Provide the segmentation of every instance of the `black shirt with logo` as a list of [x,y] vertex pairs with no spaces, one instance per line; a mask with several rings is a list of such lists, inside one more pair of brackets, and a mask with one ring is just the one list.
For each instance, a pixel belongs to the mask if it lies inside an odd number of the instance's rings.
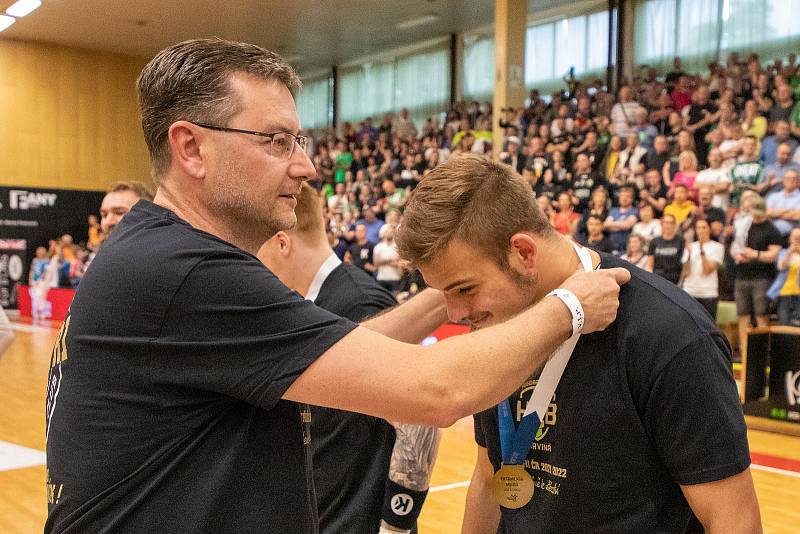
[[[389,465],[395,441],[394,427],[383,419],[356,413],[315,406],[311,406],[311,446],[321,534],[374,534],[379,530]],[[321,287],[315,302],[318,306],[353,321],[361,321],[397,304],[392,295],[361,269],[349,264],[342,264],[331,272]]]
[[667,239],[662,236],[654,238],[649,244],[648,255],[654,257],[653,272],[675,284],[679,282],[682,269],[682,260],[684,245],[684,238],[677,234],[671,239]]
[[348,248],[351,258],[352,264],[366,271],[365,264],[373,264],[373,255],[375,244],[369,241],[362,245],[356,241],[351,244]]
[[[502,508],[499,533],[573,533],[582,532],[699,533],[703,531],[679,487],[729,478],[747,468],[750,462],[745,425],[732,372],[729,345],[699,304],[677,287],[660,278],[607,255],[602,255],[602,268],[627,267],[633,279],[621,289],[618,319],[605,331],[581,336],[523,464],[535,483],[533,499],[518,510]],[[476,442],[485,447],[495,471],[502,465],[496,408],[475,415]],[[518,424],[536,383],[534,375],[510,399],[512,414]]]
[[281,398],[297,376],[356,325],[315,306],[287,288],[251,254],[187,224],[168,210],[141,200],[116,228],[85,274],[53,351],[47,397],[47,461],[50,501],[45,533],[235,532],[317,533],[317,519],[311,463],[299,405]]

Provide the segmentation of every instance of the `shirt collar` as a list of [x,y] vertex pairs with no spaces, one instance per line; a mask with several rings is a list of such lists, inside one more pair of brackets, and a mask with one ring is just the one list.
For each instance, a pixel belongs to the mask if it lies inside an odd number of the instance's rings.
[[342,263],[335,253],[332,253],[322,264],[312,280],[306,295],[306,300],[315,301],[319,294],[320,289],[331,272],[337,268]]

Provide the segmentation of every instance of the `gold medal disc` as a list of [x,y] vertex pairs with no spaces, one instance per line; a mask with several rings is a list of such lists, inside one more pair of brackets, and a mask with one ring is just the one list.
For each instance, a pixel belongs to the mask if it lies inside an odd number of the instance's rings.
[[523,507],[531,501],[534,493],[534,484],[531,477],[522,465],[504,465],[495,474],[492,480],[492,493],[496,502],[501,506],[511,509],[517,509]]

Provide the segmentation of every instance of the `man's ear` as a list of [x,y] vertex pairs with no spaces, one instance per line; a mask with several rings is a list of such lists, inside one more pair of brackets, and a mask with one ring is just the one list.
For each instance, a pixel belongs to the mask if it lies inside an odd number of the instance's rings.
[[509,238],[509,265],[522,274],[530,274],[536,271],[537,265],[539,258],[537,241],[528,233],[522,232],[518,232]]
[[170,126],[168,133],[168,140],[171,156],[171,165],[176,165],[181,168],[183,172],[193,178],[200,179],[205,178],[207,161],[206,160],[207,152],[202,149],[202,142],[207,134],[203,129],[187,121],[177,121]]
[[280,231],[275,234],[274,238],[277,244],[279,253],[285,257],[289,256],[292,250],[292,241],[288,234],[284,231]]

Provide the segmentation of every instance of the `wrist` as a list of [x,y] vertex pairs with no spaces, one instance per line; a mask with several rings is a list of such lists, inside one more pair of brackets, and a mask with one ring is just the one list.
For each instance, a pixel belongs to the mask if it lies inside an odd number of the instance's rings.
[[566,308],[570,315],[571,328],[569,336],[580,334],[583,329],[585,321],[585,317],[583,308],[577,296],[569,290],[562,288],[557,288],[548,294],[548,296],[553,296],[558,298]]

